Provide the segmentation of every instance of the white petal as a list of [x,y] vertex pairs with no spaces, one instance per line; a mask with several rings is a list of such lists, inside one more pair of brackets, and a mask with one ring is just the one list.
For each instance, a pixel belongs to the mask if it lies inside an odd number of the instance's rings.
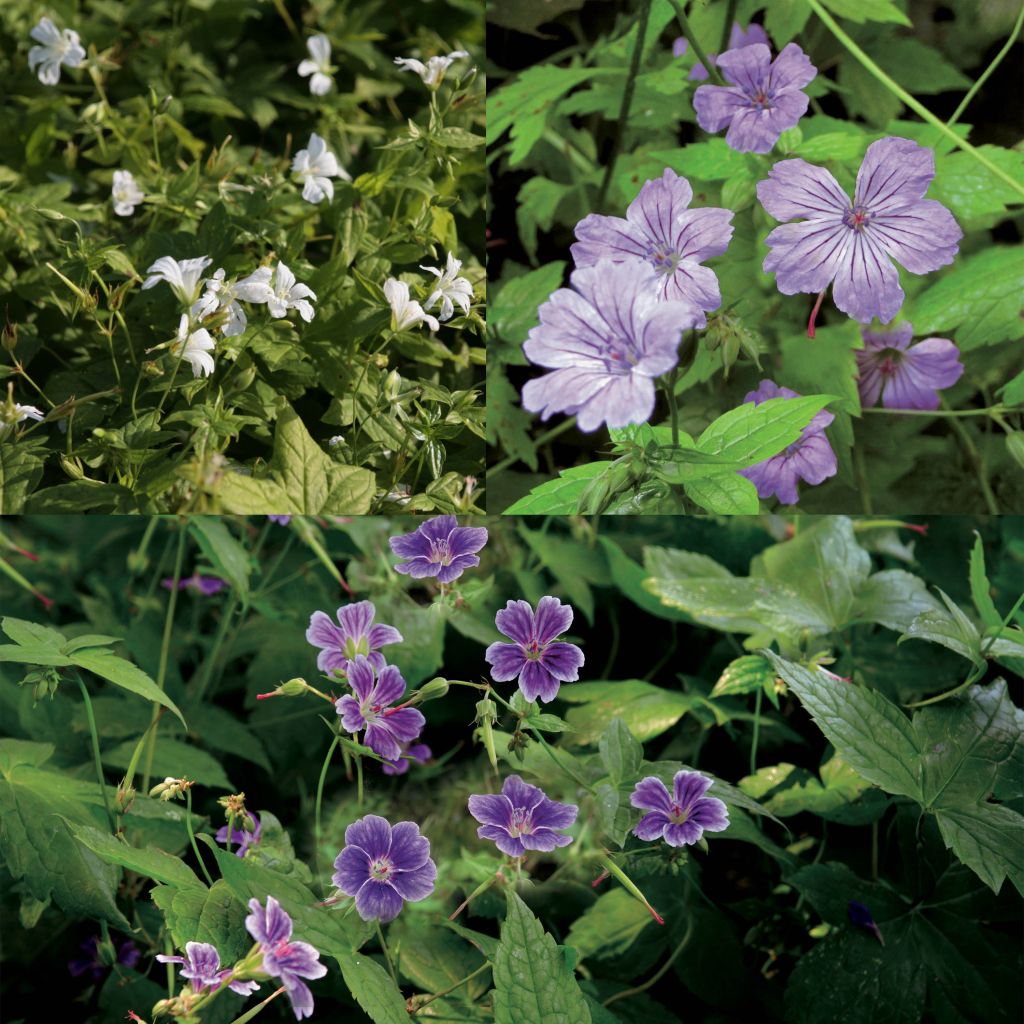
[[328,76],[322,73],[315,73],[310,81],[310,90],[311,94],[319,96],[326,94],[330,90],[332,83],[332,79]]
[[303,59],[298,66],[298,74],[303,77],[315,74],[319,72],[319,67],[317,63],[310,59]]
[[331,45],[327,36],[322,34],[311,36],[307,41],[307,49],[314,61],[322,68],[329,65],[331,54]]

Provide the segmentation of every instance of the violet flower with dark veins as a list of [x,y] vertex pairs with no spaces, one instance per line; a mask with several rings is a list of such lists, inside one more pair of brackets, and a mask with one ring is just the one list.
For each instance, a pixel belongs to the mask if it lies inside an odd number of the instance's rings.
[[[231,828],[231,850],[239,857],[244,857],[249,848],[258,844],[261,838],[262,827],[259,817],[251,812],[249,816],[255,825],[252,831],[241,828]],[[228,840],[228,826],[224,825],[217,832],[215,838],[217,842],[226,845]]]
[[[770,45],[770,41],[763,27],[756,23],[751,23],[748,30],[744,31],[738,22],[733,22],[728,43],[727,52],[747,46],[758,44]],[[698,60],[689,72],[688,78],[692,81],[703,81],[709,78],[709,73],[702,63]],[[673,44],[673,57],[683,57],[688,51],[689,43],[685,37],[678,37]],[[717,53],[707,53],[708,60],[717,64]]]
[[506,777],[501,794],[470,795],[468,802],[469,811],[481,824],[477,831],[478,837],[493,841],[501,852],[513,857],[520,857],[530,850],[548,852],[571,843],[573,838],[556,831],[568,828],[576,821],[579,806],[552,801],[540,788],[524,782],[518,775]]
[[704,831],[717,832],[725,830],[729,824],[728,808],[720,799],[704,795],[712,784],[712,780],[694,771],[683,770],[676,773],[673,779],[672,794],[660,779],[649,775],[637,783],[630,798],[632,806],[650,811],[642,817],[633,831],[638,838],[647,841],[663,838],[668,845],[678,847],[697,843]]
[[883,407],[891,409],[936,410],[940,403],[938,391],[956,383],[964,372],[957,346],[949,339],[931,337],[912,345],[913,329],[911,324],[906,322],[888,331],[873,332],[862,328],[864,349],[855,352],[858,369],[858,388],[862,405],[866,407],[874,406],[881,396]]
[[418,764],[425,764],[432,756],[431,748],[425,744],[419,743],[401,743],[401,756],[394,761],[386,760],[382,765],[382,770],[384,774],[393,776],[402,775],[408,772],[410,761],[414,761]]
[[440,583],[447,584],[460,577],[466,569],[479,565],[480,560],[476,553],[487,543],[488,533],[486,527],[459,527],[455,516],[447,515],[429,519],[411,533],[389,538],[392,551],[405,561],[395,565],[395,571],[415,578],[436,577]]
[[[157,954],[155,959],[162,963],[174,963],[184,965],[180,973],[182,978],[190,981],[194,993],[200,993],[207,989],[216,990],[222,986],[232,973],[231,968],[221,969],[219,952],[212,944],[190,941],[185,944],[185,956]],[[259,986],[255,981],[234,980],[227,985],[232,992],[245,996],[258,990]]]
[[[67,965],[70,974],[74,977],[86,976],[93,981],[100,981],[111,967],[101,958],[100,949],[103,940],[100,935],[95,935],[81,944],[79,948],[88,955],[71,960]],[[132,940],[126,939],[116,946],[116,964],[130,968],[134,968],[139,963],[141,952]]]
[[406,683],[399,670],[393,666],[387,666],[375,677],[374,665],[363,655],[358,655],[348,666],[348,682],[355,695],[346,695],[335,701],[336,711],[342,718],[342,727],[352,735],[365,729],[363,742],[382,757],[393,762],[400,758],[402,752],[401,743],[410,743],[418,737],[425,724],[425,718],[418,709],[410,707],[392,707],[406,692]]
[[338,625],[334,624],[326,613],[319,611],[313,613],[306,634],[307,641],[312,645],[321,648],[317,661],[318,670],[328,675],[336,671],[346,673],[351,660],[360,655],[368,658],[375,671],[381,672],[386,664],[384,657],[378,651],[385,645],[403,642],[402,634],[392,626],[374,623],[376,609],[371,601],[359,601],[337,609],[336,614]]
[[[177,587],[178,591],[189,590],[203,596],[211,596],[220,592],[228,586],[226,581],[215,576],[201,575],[196,571],[190,577],[182,578],[178,581]],[[165,589],[174,590],[174,578],[170,577],[162,580],[161,584]]]

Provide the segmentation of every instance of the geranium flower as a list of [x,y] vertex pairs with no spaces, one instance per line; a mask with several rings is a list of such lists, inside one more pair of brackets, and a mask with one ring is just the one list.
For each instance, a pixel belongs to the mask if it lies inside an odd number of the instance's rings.
[[407,283],[395,278],[388,278],[383,287],[384,295],[392,309],[391,330],[398,331],[409,329],[422,321],[435,331],[439,329],[439,323],[437,319],[425,312],[420,303],[410,298],[410,289]]
[[858,173],[853,203],[829,171],[796,158],[775,163],[767,179],[757,183],[757,196],[767,212],[779,221],[806,219],[777,227],[765,239],[771,251],[764,261],[763,270],[776,273],[778,289],[784,294],[821,292],[833,281],[833,299],[840,310],[864,324],[876,315],[884,324],[894,319],[905,297],[891,257],[913,274],[925,274],[953,261],[962,232],[950,212],[937,201],[922,199],[935,173],[933,151],[903,138],[889,137],[870,144]]
[[28,56],[29,68],[34,71],[39,66],[37,76],[40,82],[47,85],[55,85],[59,81],[61,63],[73,69],[77,67],[86,59],[86,50],[81,46],[78,33],[70,29],[58,30],[50,18],[44,16],[30,32],[30,36],[42,45],[31,46]]
[[712,780],[694,771],[683,770],[676,773],[673,779],[672,795],[661,780],[652,776],[646,777],[636,784],[630,798],[632,806],[651,811],[642,817],[633,832],[639,838],[648,842],[662,837],[669,846],[678,847],[697,843],[704,831],[717,832],[725,830],[729,824],[728,809],[722,800],[704,795],[712,784]]
[[261,304],[267,303],[275,296],[270,282],[273,271],[268,267],[261,267],[247,277],[240,280],[226,280],[224,268],[219,268],[212,277],[205,282],[205,292],[192,306],[192,315],[204,319],[222,312],[226,315],[220,331],[229,337],[242,334],[247,326],[247,316],[239,301]]
[[[205,596],[211,596],[220,592],[228,586],[225,580],[215,576],[200,575],[197,570],[190,576],[179,579],[177,589],[181,591],[186,589]],[[175,582],[173,576],[161,580],[161,585],[166,589],[170,590],[174,589]]]
[[605,259],[594,265],[578,269],[570,276],[571,289],[557,289],[539,309],[540,324],[531,330],[522,350],[531,362],[555,371],[525,383],[522,395],[522,408],[539,413],[544,421],[557,411],[576,416],[578,429],[590,432],[605,422],[610,428],[645,422],[654,410],[655,379],[677,366],[679,345],[683,331],[706,323],[703,313],[694,303],[658,299],[658,274],[645,262],[618,263]]
[[430,841],[421,835],[417,823],[404,821],[392,825],[382,817],[370,814],[352,823],[346,830],[344,846],[335,861],[335,872],[332,877],[335,886],[344,893],[355,898],[355,908],[363,920],[391,921],[399,914],[405,902],[418,902],[433,893],[437,872],[436,866],[430,855]]
[[336,614],[338,625],[334,624],[326,613],[318,611],[313,612],[305,637],[311,645],[321,648],[317,660],[317,668],[326,675],[336,671],[346,673],[351,660],[360,655],[366,656],[375,672],[382,672],[386,666],[385,658],[378,652],[383,646],[403,642],[402,634],[393,626],[374,623],[376,609],[371,601],[360,601],[338,608]]
[[[185,946],[186,956],[157,954],[155,959],[162,963],[174,963],[184,965],[180,973],[183,978],[189,980],[194,992],[199,993],[209,989],[214,991],[220,988],[232,973],[232,969],[221,969],[219,952],[211,943],[189,941]],[[248,995],[260,988],[256,982],[234,980],[229,983],[229,989],[241,995]]]
[[134,211],[135,207],[144,201],[144,193],[139,189],[131,172],[124,170],[115,170],[113,174],[112,193],[112,199],[115,213],[119,216],[130,216]]
[[0,403],[0,440],[11,434],[18,424],[29,419],[42,422],[46,415],[35,406],[17,404],[10,399],[5,403]]
[[252,913],[245,918],[246,929],[259,944],[263,956],[262,971],[269,976],[279,978],[284,985],[297,1020],[311,1016],[314,1004],[312,994],[303,979],[316,979],[325,975],[328,969],[319,962],[319,952],[310,944],[300,941],[291,941],[292,920],[273,896],[267,896],[265,909],[254,897],[247,903]]
[[415,578],[436,577],[440,583],[447,584],[460,577],[466,569],[479,565],[480,560],[476,553],[488,542],[488,530],[484,527],[459,527],[455,516],[449,515],[429,519],[411,533],[391,537],[389,541],[392,551],[405,561],[395,565],[395,571]]
[[[731,29],[728,45],[728,51],[760,43],[769,46],[769,39],[762,26],[753,22],[745,32],[738,22],[734,22]],[[709,76],[709,72],[699,60],[691,69],[688,76],[690,80],[706,80]],[[673,43],[673,57],[682,57],[687,53],[689,46],[688,40],[684,37],[679,37]],[[705,54],[711,62],[717,63],[717,54],[713,53]]]
[[858,386],[862,406],[875,406],[881,395],[883,407],[893,409],[909,409],[932,410],[939,408],[939,390],[954,385],[964,373],[957,346],[949,339],[931,337],[912,345],[913,329],[911,324],[906,322],[889,331],[872,332],[862,328],[864,349],[855,353],[859,373]]
[[325,198],[332,201],[334,194],[332,177],[338,177],[351,182],[351,176],[339,164],[335,155],[327,148],[325,140],[314,132],[310,137],[307,148],[298,151],[293,159],[292,170],[303,182],[303,198],[312,204],[317,204]]
[[150,275],[142,284],[142,290],[149,290],[161,281],[168,283],[174,293],[182,303],[190,307],[198,298],[201,285],[201,274],[212,262],[211,257],[203,257],[179,261],[171,257],[163,257],[154,262],[145,272]]
[[[244,858],[249,848],[258,845],[261,839],[262,827],[259,817],[254,813],[249,812],[249,816],[252,820],[254,828],[250,830],[240,827],[232,827],[230,834],[232,851],[240,858]],[[226,845],[228,844],[228,827],[226,823],[217,831],[215,838],[217,842]]]
[[[833,413],[823,410],[818,412],[802,432],[800,438],[777,455],[738,472],[756,485],[759,498],[765,499],[774,495],[784,504],[794,505],[798,500],[798,481],[802,480],[815,486],[837,473],[837,459],[824,430],[834,419]],[[752,402],[756,405],[773,398],[796,398],[800,395],[788,388],[780,387],[770,380],[763,380],[755,391],[749,392],[744,398],[744,402]]]
[[[78,947],[85,952],[86,956],[77,958],[67,963],[69,973],[74,977],[86,976],[93,981],[101,981],[111,968],[101,957],[100,948],[103,941],[100,935],[94,935]],[[115,947],[117,963],[131,969],[137,965],[141,957],[141,952],[132,940],[126,939]]]
[[590,214],[577,224],[575,230],[577,242],[570,247],[577,267],[593,266],[604,258],[619,263],[638,263],[651,266],[657,275],[656,287],[660,298],[689,304],[695,307],[696,327],[705,325],[704,311],[715,310],[722,302],[716,274],[700,262],[726,252],[733,232],[731,210],[716,208],[687,209],[694,193],[687,179],[666,168],[661,178],[647,181],[628,208],[626,218]]
[[711,134],[728,127],[726,143],[737,152],[769,153],[782,132],[795,126],[807,109],[810,100],[801,90],[817,76],[817,70],[796,43],[787,44],[773,62],[768,45],[758,43],[727,51],[715,63],[731,86],[703,85],[695,91],[693,104],[700,127]]
[[440,85],[448,68],[455,60],[469,56],[467,51],[456,50],[445,56],[436,56],[429,59],[425,65],[419,60],[412,58],[395,58],[394,62],[403,71],[411,70],[418,74],[428,87],[436,90]]
[[402,775],[408,772],[410,760],[420,764],[426,763],[432,756],[431,748],[425,744],[419,743],[401,743],[401,756],[393,761],[387,759],[382,765],[382,770],[384,774],[393,776]]
[[434,290],[427,300],[424,308],[428,310],[439,300],[441,306],[438,318],[442,321],[448,321],[454,314],[454,305],[458,305],[464,314],[468,314],[473,296],[473,287],[468,279],[457,276],[463,262],[448,252],[445,270],[421,265],[420,269],[430,272],[438,279]]
[[311,76],[309,85],[311,94],[319,96],[327,93],[331,87],[333,68],[330,63],[331,53],[331,45],[327,35],[318,34],[307,39],[306,43],[310,58],[303,60],[298,67],[298,72],[301,77]]
[[279,262],[276,268],[271,296],[267,300],[268,307],[273,317],[280,319],[286,317],[288,309],[295,308],[306,323],[314,319],[315,311],[308,299],[316,300],[316,295],[307,285],[297,282],[295,276],[283,262]]
[[366,656],[359,654],[347,665],[347,680],[355,695],[345,695],[335,702],[336,711],[342,720],[342,727],[352,735],[364,730],[363,743],[387,760],[394,761],[401,756],[401,743],[409,743],[417,738],[425,725],[425,718],[418,709],[409,707],[390,707],[406,693],[406,683],[399,670],[393,666],[385,666],[376,676],[373,665]]
[[214,372],[215,364],[211,353],[215,348],[215,343],[207,330],[202,328],[192,331],[188,314],[182,314],[180,319],[177,339],[171,346],[171,354],[178,356],[190,364],[194,377],[209,376]]
[[520,857],[530,850],[549,852],[572,843],[572,838],[557,831],[571,826],[577,818],[579,806],[553,801],[538,787],[525,783],[519,776],[513,775],[505,779],[501,794],[471,795],[468,800],[469,812],[481,824],[477,831],[478,837],[493,841],[501,852],[513,857]]
[[267,515],[269,520],[279,525],[288,525],[293,517],[289,514],[284,514],[282,515]]
[[585,657],[578,646],[564,642],[557,642],[557,638],[568,631],[573,621],[573,609],[551,595],[540,598],[536,612],[526,600],[508,601],[505,609],[497,611],[495,622],[498,630],[511,639],[514,643],[494,642],[485,651],[485,659],[491,666],[491,677],[496,681],[507,681],[518,677],[519,687],[527,700],[547,702],[555,699],[561,682],[576,681]]

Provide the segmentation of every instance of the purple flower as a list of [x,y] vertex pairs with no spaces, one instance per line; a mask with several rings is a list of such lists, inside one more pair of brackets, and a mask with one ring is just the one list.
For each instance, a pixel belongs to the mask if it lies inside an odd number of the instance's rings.
[[[218,950],[212,944],[189,941],[185,945],[186,957],[159,954],[154,958],[161,963],[175,963],[185,965],[181,972],[182,978],[189,980],[194,992],[199,993],[207,989],[217,990],[232,973],[232,969],[221,969]],[[258,990],[258,984],[253,981],[230,981],[228,988],[241,995],[248,995]]]
[[833,297],[838,308],[863,324],[876,315],[884,324],[894,319],[905,297],[890,257],[914,274],[925,274],[953,261],[962,232],[950,212],[937,201],[922,199],[935,173],[933,151],[903,138],[889,137],[870,144],[858,173],[853,203],[829,171],[796,158],[775,163],[767,179],[757,183],[758,198],[768,213],[780,222],[803,216],[804,220],[776,227],[766,239],[771,251],[764,261],[763,270],[776,273],[778,289],[784,294],[821,292],[834,280]]
[[307,641],[314,646],[322,648],[317,658],[317,668],[328,675],[335,671],[346,673],[351,659],[364,654],[378,673],[386,666],[385,658],[378,652],[382,646],[402,642],[403,638],[400,632],[392,626],[374,623],[375,605],[368,601],[360,601],[337,609],[336,614],[339,625],[335,626],[328,615],[321,611],[313,612],[306,634]]
[[500,632],[509,637],[514,643],[495,642],[486,649],[485,659],[491,666],[491,677],[496,681],[507,681],[518,677],[520,688],[527,700],[547,702],[555,699],[561,682],[577,680],[579,669],[584,663],[584,655],[578,646],[563,642],[556,642],[556,638],[568,630],[573,620],[573,609],[555,597],[545,596],[540,599],[535,612],[526,600],[508,601],[505,609],[496,612],[495,623]]
[[[810,484],[815,485],[836,474],[838,468],[836,458],[824,430],[834,419],[834,415],[822,409],[803,430],[799,439],[777,455],[737,472],[755,483],[760,498],[765,499],[775,495],[784,504],[794,505],[798,500],[797,482],[801,479]],[[756,405],[773,398],[798,398],[799,394],[787,388],[780,387],[770,380],[762,380],[758,388],[745,396],[744,402],[752,402]]]
[[[70,974],[74,977],[86,976],[93,981],[100,981],[111,966],[101,958],[102,939],[99,935],[95,935],[81,944],[79,948],[87,954],[69,962],[67,966]],[[134,969],[142,955],[133,941],[124,939],[116,948],[116,963]]]
[[[769,46],[769,39],[762,26],[753,22],[745,33],[738,22],[734,22],[730,34],[728,50],[733,50],[759,43]],[[690,80],[705,80],[709,77],[708,72],[702,63],[698,60],[688,75]],[[673,57],[682,57],[687,53],[689,45],[688,40],[684,37],[679,37],[673,43]],[[717,63],[716,59],[717,55],[709,52],[706,56],[713,62]]]
[[310,944],[300,941],[289,941],[292,933],[292,920],[274,897],[268,895],[265,909],[255,897],[249,901],[250,914],[245,919],[246,929],[259,944],[263,956],[262,971],[271,977],[278,977],[285,988],[297,1019],[312,1016],[313,1004],[312,992],[302,979],[316,979],[325,975],[328,969],[319,962],[319,952]]
[[267,517],[270,521],[280,525],[288,525],[292,517],[289,513],[285,515],[269,515]]
[[410,743],[418,737],[425,723],[425,718],[419,710],[409,707],[390,707],[406,692],[406,683],[399,670],[393,666],[385,666],[376,678],[373,664],[364,655],[358,655],[349,663],[348,681],[356,696],[345,695],[335,702],[337,712],[342,718],[342,725],[348,732],[353,734],[365,729],[363,743],[389,761],[397,761],[402,755],[401,743]]
[[885,945],[883,936],[868,907],[861,902],[851,899],[848,903],[848,915],[852,924],[871,932],[881,945]]
[[725,253],[732,235],[732,211],[718,208],[687,209],[693,196],[689,181],[666,168],[661,178],[647,181],[628,208],[626,218],[590,214],[578,223],[575,230],[578,241],[570,248],[577,267],[591,266],[603,259],[621,262],[648,264],[656,271],[658,295],[663,299],[687,303],[695,307],[696,326],[705,326],[704,312],[716,309],[722,303],[717,277],[713,271],[701,265],[701,261]]
[[[261,823],[257,815],[251,813],[250,816],[255,824],[252,832],[242,828],[231,828],[231,845],[238,857],[244,857],[249,848],[258,844],[261,837]],[[226,845],[228,840],[228,826],[224,825],[218,831],[215,837],[217,842]]]
[[817,70],[797,44],[789,42],[772,62],[770,48],[763,42],[728,51],[715,61],[730,86],[704,85],[695,90],[693,105],[701,128],[710,133],[716,133],[727,127],[726,143],[737,152],[769,153],[782,132],[795,126],[808,108],[809,99],[801,90],[816,77]]
[[[189,590],[204,596],[211,596],[218,593],[227,587],[227,583],[223,579],[213,576],[200,575],[197,570],[192,576],[180,579],[177,585],[178,591]],[[174,590],[174,578],[166,578],[160,582],[165,589]]]
[[477,830],[478,837],[494,841],[500,851],[512,857],[521,857],[529,850],[549,852],[572,843],[572,838],[555,830],[568,828],[575,822],[579,808],[575,805],[559,803],[548,798],[540,788],[526,783],[518,776],[512,775],[505,780],[501,794],[470,795],[468,805],[471,815],[483,824]]
[[880,397],[885,408],[933,410],[939,407],[938,390],[952,386],[964,372],[957,347],[951,340],[933,337],[911,345],[913,331],[911,323],[904,323],[887,332],[872,332],[862,329],[864,349],[855,353],[859,374],[858,385],[862,406],[874,406]]
[[392,921],[401,910],[404,901],[417,902],[426,898],[434,889],[437,872],[436,865],[430,857],[430,841],[420,834],[418,825],[410,821],[402,821],[393,826],[383,817],[370,814],[356,821],[346,829],[345,846],[336,858],[333,882],[342,892],[354,897],[356,910],[363,920]]
[[416,578],[435,576],[442,585],[454,581],[468,568],[479,565],[480,560],[476,553],[487,543],[488,533],[486,527],[459,527],[455,516],[447,515],[429,519],[411,533],[390,538],[391,551],[407,561],[395,565],[395,571]]
[[704,795],[713,782],[698,772],[684,770],[674,774],[672,795],[660,779],[649,775],[637,783],[630,798],[632,806],[652,812],[642,816],[633,833],[639,838],[648,842],[662,837],[668,845],[675,847],[694,844],[700,839],[704,831],[717,832],[725,830],[729,826],[728,809],[722,800]]
[[393,761],[385,761],[382,766],[383,773],[392,776],[405,774],[409,768],[410,759],[419,764],[425,764],[432,756],[432,752],[429,746],[421,743],[401,743],[401,756]]
[[539,309],[540,324],[532,329],[522,349],[531,362],[554,371],[524,384],[522,406],[546,419],[557,411],[576,416],[580,431],[595,431],[603,422],[613,428],[646,421],[654,410],[656,378],[677,366],[679,344],[683,331],[705,323],[703,312],[694,304],[658,299],[659,275],[645,262],[616,263],[606,259],[592,266],[579,268],[571,276],[571,289],[557,289]]

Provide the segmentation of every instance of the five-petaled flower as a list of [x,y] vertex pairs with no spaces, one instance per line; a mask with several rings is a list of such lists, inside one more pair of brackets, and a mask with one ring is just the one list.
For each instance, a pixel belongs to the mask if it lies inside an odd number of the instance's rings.
[[468,314],[473,296],[473,286],[467,278],[457,276],[463,263],[449,251],[444,269],[421,265],[420,269],[428,271],[438,279],[434,289],[425,303],[425,309],[429,310],[435,302],[440,301],[439,321],[447,321],[453,316],[455,304],[459,306],[464,314]]
[[408,283],[395,278],[389,278],[384,282],[383,293],[391,308],[391,330],[400,331],[413,327],[420,322],[426,323],[431,330],[439,330],[439,323],[437,318],[425,312],[420,303],[410,298],[410,289]]
[[433,893],[437,872],[436,866],[430,855],[430,841],[421,835],[417,824],[410,821],[397,822],[393,827],[384,817],[371,814],[356,821],[346,829],[345,844],[335,861],[334,884],[344,893],[355,898],[355,908],[363,920],[391,921],[399,914],[405,902],[418,902]]
[[240,280],[226,280],[224,268],[219,268],[210,279],[205,280],[205,292],[192,306],[191,313],[201,319],[222,314],[221,331],[227,337],[240,335],[247,328],[247,316],[239,301],[257,304],[266,304],[275,296],[270,284],[272,270],[268,267],[261,267],[248,276]]
[[28,58],[30,70],[38,69],[37,76],[40,82],[47,85],[55,85],[59,81],[61,63],[72,69],[80,66],[86,57],[86,51],[81,45],[78,33],[70,29],[58,30],[49,17],[43,17],[30,32],[31,37],[41,44],[31,47]]
[[369,658],[359,653],[347,665],[347,680],[355,695],[346,694],[335,702],[336,711],[341,717],[342,728],[353,735],[365,729],[363,743],[388,761],[396,761],[402,754],[401,744],[411,742],[418,737],[425,723],[425,718],[418,709],[410,707],[391,707],[405,695],[406,683],[397,667],[387,665],[377,674]]
[[[222,968],[218,951],[212,944],[201,942],[190,941],[185,944],[185,956],[157,954],[155,960],[164,963],[174,963],[184,965],[180,973],[182,977],[191,982],[191,987],[196,994],[209,989],[216,992],[234,972],[228,968]],[[231,980],[228,984],[229,989],[241,995],[248,995],[257,990],[259,986],[255,981]]]
[[456,50],[445,56],[436,56],[429,59],[425,65],[417,59],[411,58],[395,58],[395,63],[403,71],[411,70],[418,74],[428,87],[436,90],[440,85],[449,66],[457,59],[468,57],[468,51]]
[[288,309],[295,308],[306,323],[314,319],[315,311],[310,299],[316,302],[317,296],[307,285],[297,282],[295,275],[283,262],[279,262],[274,273],[274,278],[270,297],[266,300],[271,315],[278,319],[286,317]]
[[351,181],[351,176],[338,162],[336,156],[327,147],[325,140],[314,132],[310,137],[307,147],[295,153],[291,170],[303,183],[303,198],[312,204],[318,204],[325,198],[332,201],[334,194],[333,177],[339,177],[346,181]]
[[174,293],[184,305],[191,307],[199,296],[202,272],[213,262],[209,256],[179,261],[169,256],[158,259],[145,272],[151,276],[147,277],[142,286],[142,290],[150,289],[161,281],[168,283]]
[[310,944],[300,941],[291,941],[292,919],[273,896],[267,896],[265,909],[255,897],[248,902],[251,913],[245,919],[246,929],[259,945],[262,956],[262,972],[271,977],[278,977],[285,988],[297,1019],[312,1016],[314,1002],[311,991],[303,979],[317,979],[327,974],[327,968],[319,962],[319,952]]
[[335,672],[346,673],[350,662],[359,655],[366,656],[374,670],[379,673],[383,671],[386,664],[384,656],[378,652],[384,645],[403,642],[402,634],[393,626],[374,623],[375,607],[371,601],[360,601],[338,608],[336,612],[338,625],[334,624],[326,613],[317,610],[312,614],[305,638],[311,645],[321,648],[317,660],[317,668],[326,675]]
[[[247,815],[251,818],[254,826],[252,830],[241,827],[232,827],[230,833],[230,844],[236,856],[244,858],[250,847],[257,846],[261,840],[262,825],[258,816],[251,812]],[[229,833],[227,823],[217,831],[215,838],[218,843],[228,845]]]
[[[800,437],[782,452],[762,462],[738,471],[756,485],[759,498],[765,499],[774,495],[784,504],[794,505],[798,500],[798,481],[802,480],[815,486],[837,473],[838,467],[836,457],[824,429],[834,421],[833,413],[823,410],[818,412],[803,430]],[[770,399],[800,397],[798,393],[764,379],[755,391],[749,392],[744,398],[744,402],[753,402],[757,405]]]
[[327,35],[318,34],[307,39],[306,44],[310,57],[302,61],[298,67],[298,74],[303,77],[311,76],[309,85],[311,94],[319,96],[327,93],[331,87],[333,68],[330,62],[331,56],[331,45]]
[[891,257],[913,274],[925,274],[953,261],[962,232],[951,214],[939,201],[922,199],[935,173],[934,151],[903,138],[889,137],[870,144],[859,170],[853,203],[830,172],[800,159],[783,160],[773,165],[768,178],[757,184],[757,195],[765,210],[778,221],[803,220],[778,226],[765,239],[771,251],[764,261],[763,270],[777,274],[777,285],[782,294],[819,293],[834,281],[833,298],[839,309],[864,324],[876,316],[885,324],[894,319],[905,298]]
[[144,194],[138,186],[131,172],[126,170],[115,170],[113,174],[112,191],[112,198],[115,214],[124,217],[132,215],[135,207],[144,201]]
[[579,810],[577,806],[553,801],[539,788],[524,782],[519,776],[513,775],[505,779],[501,794],[470,795],[468,802],[469,811],[481,824],[477,831],[478,837],[493,841],[501,852],[513,857],[519,857],[531,850],[547,852],[570,844],[573,838],[558,831],[570,827],[575,821]]
[[556,698],[561,682],[577,680],[580,667],[584,664],[584,655],[577,645],[557,641],[558,637],[567,632],[573,620],[573,609],[553,596],[543,596],[538,603],[536,613],[526,600],[509,600],[505,608],[497,612],[495,622],[500,632],[511,639],[512,643],[494,642],[485,651],[485,659],[491,666],[491,676],[496,681],[507,681],[518,677],[520,690],[528,700],[547,702]]
[[594,265],[578,269],[570,276],[571,289],[557,289],[539,309],[540,324],[531,330],[522,350],[530,361],[553,371],[524,384],[521,403],[526,410],[539,413],[544,421],[557,411],[576,416],[578,429],[589,433],[604,423],[613,428],[647,421],[655,404],[655,379],[673,369],[678,364],[678,350],[683,331],[704,324],[704,313],[693,303],[658,299],[658,273],[644,262],[617,263],[605,259]]
[[394,761],[385,760],[382,766],[383,773],[391,776],[402,775],[408,772],[410,761],[414,761],[418,764],[425,764],[432,756],[431,748],[425,744],[419,743],[401,743],[402,755]]
[[215,343],[207,330],[203,328],[192,330],[188,314],[182,314],[179,323],[177,338],[171,345],[171,353],[190,364],[194,377],[207,376],[211,375],[216,367],[211,353],[215,350]]
[[801,48],[790,42],[773,61],[768,45],[757,43],[725,52],[715,62],[730,86],[703,85],[695,91],[693,105],[701,128],[710,133],[716,133],[727,127],[726,143],[737,152],[769,153],[784,130],[794,127],[807,110],[809,99],[801,90],[816,77],[817,71]]
[[593,266],[602,259],[651,265],[655,272],[659,298],[693,305],[694,327],[705,326],[704,312],[716,309],[722,303],[717,277],[713,271],[701,265],[701,261],[725,253],[731,239],[733,211],[719,208],[688,209],[693,194],[689,181],[667,168],[661,178],[647,181],[628,208],[626,218],[590,214],[576,225],[576,242],[570,248],[577,267]]
[[949,339],[930,337],[912,345],[913,329],[911,324],[905,322],[889,331],[873,332],[862,328],[864,349],[855,352],[859,375],[858,386],[862,406],[874,406],[881,396],[883,406],[890,409],[935,410],[939,405],[939,390],[954,385],[964,372],[957,346]]
[[[745,32],[738,22],[733,22],[728,43],[728,50],[733,50],[756,44],[769,45],[769,39],[762,26],[753,22]],[[690,80],[706,80],[709,76],[708,69],[698,60],[692,68],[688,76]],[[682,57],[688,52],[689,44],[685,37],[679,37],[673,43],[673,56]],[[717,54],[713,53],[706,54],[710,62],[717,63]]]
[[681,770],[674,775],[671,795],[665,784],[658,778],[649,775],[637,783],[630,797],[632,806],[651,812],[642,816],[633,833],[639,838],[648,842],[662,837],[668,845],[675,847],[695,844],[705,831],[718,832],[725,830],[729,824],[728,808],[719,798],[705,796],[713,781],[695,771]]
[[436,577],[440,583],[447,584],[460,577],[466,569],[479,565],[480,560],[476,553],[487,544],[488,532],[485,527],[459,527],[455,516],[449,515],[431,518],[409,534],[391,537],[389,541],[393,553],[406,560],[395,565],[395,571],[415,578]]

